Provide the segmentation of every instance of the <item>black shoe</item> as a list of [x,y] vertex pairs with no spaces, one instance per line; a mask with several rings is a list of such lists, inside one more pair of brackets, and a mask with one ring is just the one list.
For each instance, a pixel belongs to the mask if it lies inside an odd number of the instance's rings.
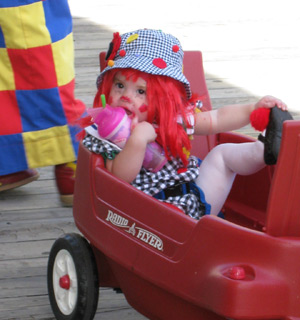
[[[276,106],[270,110],[269,121],[266,131],[266,134],[263,140],[265,145],[264,148],[264,160],[267,165],[272,165],[276,164],[279,153],[281,141],[282,134],[283,122],[287,120],[293,120],[293,118],[288,111],[284,111],[280,109]],[[260,141],[261,140],[259,136]]]

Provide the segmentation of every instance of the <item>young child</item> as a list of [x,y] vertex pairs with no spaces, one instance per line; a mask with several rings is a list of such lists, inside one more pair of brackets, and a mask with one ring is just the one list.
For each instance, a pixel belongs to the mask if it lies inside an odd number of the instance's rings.
[[[148,194],[176,206],[193,218],[198,219],[205,214],[218,215],[230,191],[236,174],[247,175],[257,172],[267,164],[273,164],[277,156],[272,154],[274,147],[279,149],[283,121],[291,118],[284,103],[275,97],[267,96],[259,100],[256,104],[230,105],[216,110],[196,112],[196,107],[199,103],[197,95],[192,95],[189,83],[183,73],[183,51],[179,42],[174,36],[159,31],[143,29],[121,35],[115,34],[106,57],[108,65],[98,77],[98,92],[94,101],[94,107],[101,107],[100,95],[104,94],[110,107],[123,107],[132,121],[131,134],[121,152],[110,144],[89,134],[84,138],[83,144],[92,151],[103,155],[106,159],[106,167],[110,172]],[[191,145],[189,135],[205,135],[238,129],[249,124],[251,112],[262,108],[272,109],[264,143],[260,141],[238,144],[221,144],[212,149],[202,162],[194,156],[189,156]],[[156,140],[163,148],[168,161],[159,172],[152,172],[142,167],[147,144]]]

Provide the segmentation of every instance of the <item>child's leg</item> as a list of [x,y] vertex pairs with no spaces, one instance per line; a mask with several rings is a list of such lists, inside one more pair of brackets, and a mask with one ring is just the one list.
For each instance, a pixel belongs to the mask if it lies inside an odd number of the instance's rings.
[[259,141],[247,143],[235,144],[230,143],[219,145],[210,151],[201,164],[199,171],[199,175],[195,183],[203,190],[207,203],[211,204],[211,214],[217,215],[220,211],[231,189],[236,174],[247,175],[253,174],[261,169],[265,166],[264,157],[264,144]]

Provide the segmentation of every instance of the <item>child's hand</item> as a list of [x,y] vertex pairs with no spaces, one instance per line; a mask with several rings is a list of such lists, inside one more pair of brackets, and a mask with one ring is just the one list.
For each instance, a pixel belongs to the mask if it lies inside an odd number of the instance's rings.
[[286,104],[279,99],[276,98],[272,96],[266,96],[262,98],[255,104],[255,109],[264,108],[272,108],[276,106],[281,109],[286,111],[288,109]]
[[150,123],[143,121],[144,122],[137,123],[132,131],[130,136],[121,152],[112,160],[107,159],[106,166],[107,169],[116,176],[125,181],[130,183],[134,180],[141,169],[142,165],[145,155],[147,144],[155,140],[156,134],[154,127]]
[[142,122],[138,123],[137,123],[134,127],[132,131],[131,136],[141,139],[146,142],[146,144],[151,142],[155,140],[157,136],[157,135],[153,126],[149,123],[145,121]]

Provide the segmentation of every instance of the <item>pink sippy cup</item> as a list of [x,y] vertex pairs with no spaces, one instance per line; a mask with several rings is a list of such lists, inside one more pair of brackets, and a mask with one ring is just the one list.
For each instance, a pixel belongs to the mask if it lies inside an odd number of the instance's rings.
[[[106,104],[103,108],[90,109],[88,112],[93,118],[95,123],[98,127],[98,132],[101,137],[112,142],[121,148],[124,147],[127,140],[130,135],[131,124],[131,120],[128,116],[123,108],[119,107],[112,107]],[[155,142],[150,142],[147,146],[143,163],[143,167],[144,167],[150,171],[155,172],[159,171],[163,167],[167,161],[163,150],[161,146]]]
[[152,142],[147,144],[147,146],[143,163],[143,167],[147,169],[152,172],[157,172],[166,164],[167,160],[164,153],[163,149],[159,144],[155,142]]
[[112,142],[121,148],[125,146],[127,140],[130,135],[131,122],[126,113],[124,109],[120,107],[112,107],[106,104],[106,107],[101,109],[101,110],[94,120],[98,127],[98,132],[101,137]]

